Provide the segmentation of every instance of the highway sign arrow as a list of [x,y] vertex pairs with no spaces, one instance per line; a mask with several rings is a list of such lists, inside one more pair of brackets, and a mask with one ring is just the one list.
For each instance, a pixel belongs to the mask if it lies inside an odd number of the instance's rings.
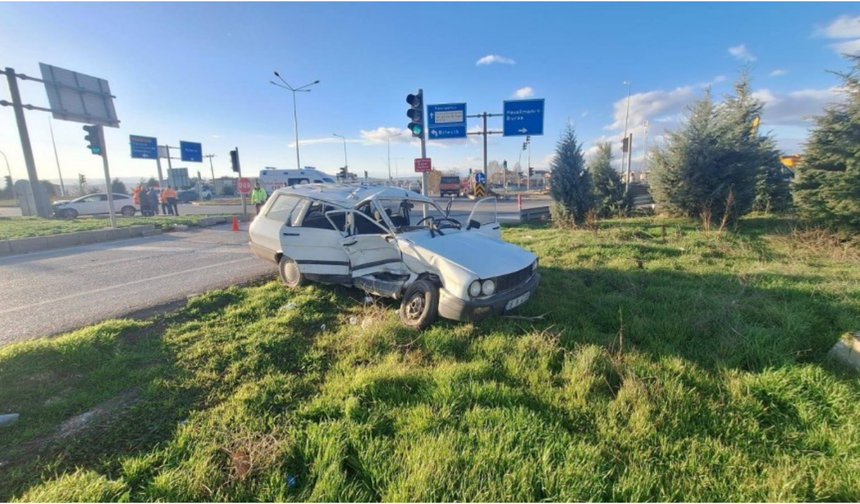
[[529,131],[525,128],[522,128],[518,130],[519,132],[524,134],[528,132]]

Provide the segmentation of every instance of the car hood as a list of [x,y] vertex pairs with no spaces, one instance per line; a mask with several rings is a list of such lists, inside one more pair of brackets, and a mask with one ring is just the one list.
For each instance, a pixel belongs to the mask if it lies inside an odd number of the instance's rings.
[[59,200],[52,203],[52,206],[56,206],[63,205],[70,203],[71,203],[71,200]]
[[439,261],[448,261],[485,279],[516,272],[532,264],[538,258],[535,254],[515,245],[484,235],[476,231],[464,231],[454,232],[446,231],[444,236],[431,237],[429,233],[411,233],[407,238],[421,258],[440,270]]

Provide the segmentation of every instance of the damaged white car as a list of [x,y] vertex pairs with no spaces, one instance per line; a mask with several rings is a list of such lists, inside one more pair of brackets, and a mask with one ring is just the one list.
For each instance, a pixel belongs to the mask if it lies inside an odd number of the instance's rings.
[[284,188],[275,191],[250,226],[250,248],[256,256],[278,264],[282,282],[291,288],[298,287],[308,280],[360,288],[371,294],[401,300],[400,318],[407,326],[422,329],[433,323],[438,316],[459,321],[477,320],[514,309],[528,300],[539,283],[538,258],[531,252],[501,240],[501,227],[497,221],[495,197],[479,200],[468,217],[449,215],[450,205],[443,211],[432,199],[404,189],[374,185],[309,184]]

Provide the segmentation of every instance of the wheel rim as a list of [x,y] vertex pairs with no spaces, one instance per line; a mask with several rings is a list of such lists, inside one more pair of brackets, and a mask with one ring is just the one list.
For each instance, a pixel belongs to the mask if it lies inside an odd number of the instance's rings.
[[423,293],[417,293],[411,297],[406,307],[406,315],[409,320],[418,320],[424,312],[425,304],[425,299]]
[[297,265],[293,260],[287,260],[284,269],[284,276],[287,283],[293,285],[298,283],[300,277],[300,273]]

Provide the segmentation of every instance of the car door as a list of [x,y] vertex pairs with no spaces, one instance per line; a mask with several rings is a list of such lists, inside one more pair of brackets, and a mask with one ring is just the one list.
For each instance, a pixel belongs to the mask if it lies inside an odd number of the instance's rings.
[[466,224],[466,229],[471,232],[478,232],[494,238],[501,239],[501,227],[498,221],[495,197],[488,197],[478,201],[470,214]]
[[284,253],[295,260],[303,274],[315,276],[320,280],[327,281],[340,282],[349,277],[349,259],[341,244],[343,236],[337,225],[326,218],[325,212],[333,208],[330,204],[318,200],[306,199],[294,210],[292,222],[286,221],[281,230],[281,243]]
[[107,204],[107,194],[93,194],[85,198],[73,207],[77,210],[80,215],[92,215],[102,213],[108,213]]
[[354,278],[371,275],[385,271],[407,272],[395,237],[388,229],[365,214],[354,210],[339,210],[326,213],[326,217],[330,219],[334,225],[339,222],[343,222],[342,237],[340,243],[349,260],[349,273]]

